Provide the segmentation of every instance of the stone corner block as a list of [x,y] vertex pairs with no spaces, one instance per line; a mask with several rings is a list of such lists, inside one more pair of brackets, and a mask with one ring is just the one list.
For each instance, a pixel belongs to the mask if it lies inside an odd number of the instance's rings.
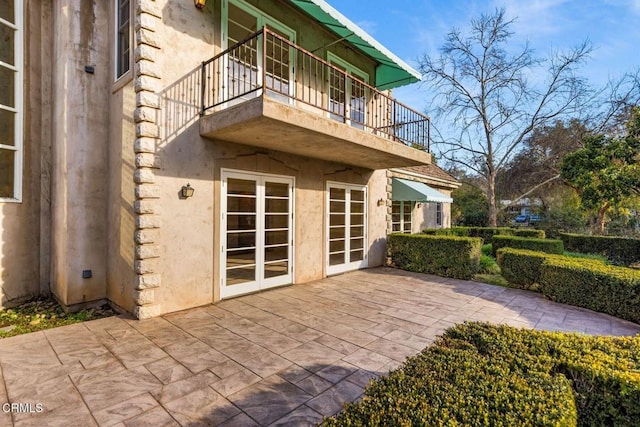
[[138,306],[134,308],[133,314],[137,319],[142,320],[160,316],[162,313],[160,304],[155,304],[151,305]]
[[155,301],[155,293],[153,289],[147,289],[143,290],[138,290],[134,291],[134,302],[139,306],[144,306],[153,304]]
[[160,255],[160,245],[150,245],[146,244],[144,245],[137,245],[135,248],[135,255],[136,259],[143,260],[141,259],[158,258]]
[[152,289],[160,287],[161,283],[161,274],[145,274],[143,275],[137,275],[135,282],[135,289],[137,290]]
[[141,214],[136,217],[136,229],[149,229],[160,228],[161,224],[161,219],[159,215],[153,214]]

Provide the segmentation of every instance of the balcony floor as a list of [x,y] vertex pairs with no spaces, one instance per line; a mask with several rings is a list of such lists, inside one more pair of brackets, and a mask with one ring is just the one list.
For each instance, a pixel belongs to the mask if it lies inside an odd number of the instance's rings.
[[373,169],[380,169],[431,164],[431,154],[334,120],[316,112],[284,103],[266,96],[259,96],[248,101],[204,116],[200,121],[200,134],[206,138],[227,141],[290,153],[298,155]]

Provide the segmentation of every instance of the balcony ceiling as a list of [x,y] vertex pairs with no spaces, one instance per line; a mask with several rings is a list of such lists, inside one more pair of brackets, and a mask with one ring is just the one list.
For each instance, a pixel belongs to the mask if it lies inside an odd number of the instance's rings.
[[202,136],[210,139],[227,141],[314,158],[372,169],[383,169],[397,167],[431,164],[431,154],[356,128],[330,118],[265,97],[261,96],[252,100],[203,116],[200,121],[200,132]]
[[381,90],[390,89],[419,81],[421,77],[419,73],[387,49],[359,27],[323,0],[288,0],[330,31],[353,45],[366,55],[374,59],[379,64],[376,71],[375,87]]

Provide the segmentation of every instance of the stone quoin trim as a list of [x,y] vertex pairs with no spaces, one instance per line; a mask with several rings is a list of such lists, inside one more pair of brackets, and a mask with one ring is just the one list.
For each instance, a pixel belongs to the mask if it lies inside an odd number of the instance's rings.
[[161,13],[155,0],[136,0],[134,15],[135,19],[134,36],[134,86],[136,94],[136,107],[134,114],[136,140],[134,144],[135,158],[134,180],[135,184],[135,201],[134,206],[136,230],[134,236],[135,252],[135,263],[134,267],[136,276],[133,299],[136,306],[133,313],[139,319],[154,317],[161,313],[161,308],[156,299],[156,291],[161,285],[161,276],[158,271],[159,257],[159,238],[160,218],[158,214],[159,192],[156,182],[154,170],[158,168],[158,160],[155,153],[159,137],[158,112],[160,106],[158,93],[161,88],[161,71],[156,61],[160,52],[160,47],[155,30],[161,22]]

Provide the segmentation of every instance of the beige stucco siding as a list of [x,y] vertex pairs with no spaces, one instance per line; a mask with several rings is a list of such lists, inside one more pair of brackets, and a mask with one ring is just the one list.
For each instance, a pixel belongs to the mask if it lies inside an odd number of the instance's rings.
[[135,164],[133,144],[135,139],[135,125],[132,118],[135,107],[135,95],[132,78],[125,76],[126,83],[118,82],[110,100],[109,156],[110,162],[108,179],[109,197],[108,210],[107,289],[107,298],[118,306],[130,312],[135,308],[132,299],[134,280],[134,236],[135,230],[134,197],[135,192],[133,179]]
[[[451,228],[451,203],[442,203],[442,224],[438,225],[436,220],[437,218],[437,203],[417,203],[413,210],[412,233],[420,233],[426,228]],[[444,189],[436,189],[445,195],[450,197],[451,191]]]
[[[105,177],[108,173],[108,130],[109,114],[105,102],[110,94],[110,62],[108,57],[101,52],[109,52],[109,4],[102,1],[59,0],[54,9],[54,49],[55,54],[53,70],[53,135],[52,218],[53,239],[52,254],[52,293],[68,306],[106,298],[106,233],[107,189]],[[86,65],[93,65],[97,72],[93,74],[85,72]],[[83,278],[83,270],[92,270],[92,278]]]

